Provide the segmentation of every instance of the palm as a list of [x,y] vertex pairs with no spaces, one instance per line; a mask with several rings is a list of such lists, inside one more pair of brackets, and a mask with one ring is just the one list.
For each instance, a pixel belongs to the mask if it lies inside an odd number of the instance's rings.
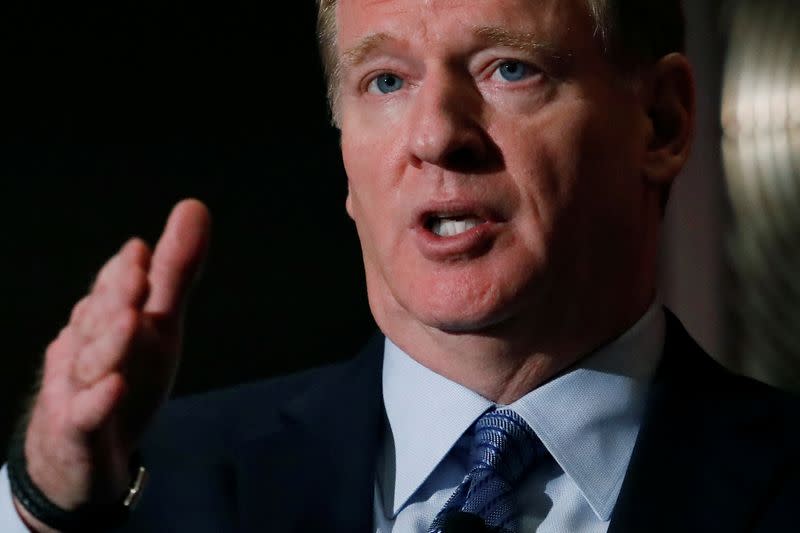
[[183,310],[189,288],[205,255],[209,236],[208,210],[197,201],[186,201],[176,206],[153,254],[142,241],[131,240],[102,269],[90,294],[76,305],[69,323],[48,348],[41,388],[36,400],[26,435],[26,452],[30,476],[49,498],[64,508],[72,508],[86,502],[117,498],[128,482],[128,462],[144,430],[158,408],[168,396],[177,370],[181,348]]

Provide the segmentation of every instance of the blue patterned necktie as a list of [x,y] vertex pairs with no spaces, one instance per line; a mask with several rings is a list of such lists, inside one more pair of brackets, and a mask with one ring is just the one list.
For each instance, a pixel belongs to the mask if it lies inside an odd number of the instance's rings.
[[[509,409],[500,409],[487,412],[475,422],[471,450],[471,469],[433,521],[428,533],[446,533],[456,521],[473,524],[464,528],[471,531],[493,531],[505,533],[516,533],[516,511],[511,493],[522,476],[532,465],[547,456],[548,452],[528,424],[517,414]],[[476,521],[480,525],[475,529],[471,529]]]

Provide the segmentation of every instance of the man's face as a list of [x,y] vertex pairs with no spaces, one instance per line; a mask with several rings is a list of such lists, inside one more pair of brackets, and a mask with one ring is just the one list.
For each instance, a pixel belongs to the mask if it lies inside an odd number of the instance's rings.
[[363,250],[372,313],[386,332],[395,321],[409,321],[447,331],[477,331],[516,318],[533,320],[571,300],[573,306],[618,269],[635,267],[642,249],[640,225],[648,196],[641,170],[646,141],[645,120],[630,84],[622,82],[593,37],[593,22],[583,0],[340,0],[338,11],[338,47],[343,66],[340,99],[342,153],[349,180],[348,212],[355,219]]

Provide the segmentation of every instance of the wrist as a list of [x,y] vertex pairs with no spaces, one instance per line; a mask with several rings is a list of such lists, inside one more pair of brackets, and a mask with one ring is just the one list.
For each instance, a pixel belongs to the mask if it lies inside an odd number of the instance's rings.
[[136,463],[131,469],[131,476],[134,481],[124,496],[108,503],[85,503],[66,509],[51,501],[48,497],[30,477],[26,458],[24,432],[18,432],[12,438],[9,448],[7,470],[17,512],[29,528],[38,533],[63,532],[61,533],[104,531],[123,524],[127,519],[129,513],[138,500],[146,478],[146,471]]
[[22,505],[20,503],[16,497],[13,497],[13,505],[18,515],[25,526],[33,533],[62,533],[57,530],[50,527],[40,521],[34,516]]

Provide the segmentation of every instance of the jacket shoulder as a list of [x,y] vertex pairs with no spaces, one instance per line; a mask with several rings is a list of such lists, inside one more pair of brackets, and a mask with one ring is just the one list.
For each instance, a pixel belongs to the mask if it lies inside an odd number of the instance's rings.
[[256,434],[274,430],[281,425],[281,407],[294,396],[333,379],[344,371],[348,362],[310,369],[287,375],[181,397],[169,401],[155,417],[143,440],[143,448],[150,453],[185,454],[187,449],[196,454],[218,453],[236,448],[238,442],[251,438]]

